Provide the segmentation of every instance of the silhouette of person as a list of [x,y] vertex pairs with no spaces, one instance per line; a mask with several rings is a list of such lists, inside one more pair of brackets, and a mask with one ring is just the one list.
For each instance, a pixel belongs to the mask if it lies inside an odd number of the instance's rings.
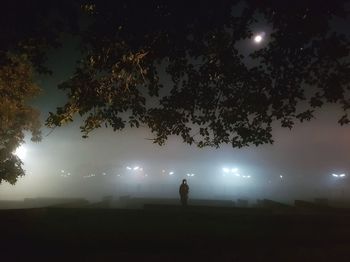
[[181,186],[180,184],[179,192],[182,206],[187,206],[188,197],[189,191],[189,187],[187,183],[187,180],[185,179],[183,179],[182,182]]

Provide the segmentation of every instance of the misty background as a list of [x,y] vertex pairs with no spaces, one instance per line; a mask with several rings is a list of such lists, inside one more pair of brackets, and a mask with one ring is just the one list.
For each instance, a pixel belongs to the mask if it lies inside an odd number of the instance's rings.
[[[190,199],[245,199],[268,198],[279,201],[289,202],[295,199],[308,199],[319,198],[342,199],[348,198],[349,181],[347,176],[350,169],[350,157],[348,153],[350,147],[349,126],[341,126],[337,123],[342,111],[335,106],[325,106],[312,121],[296,125],[292,130],[280,128],[276,122],[273,132],[275,143],[271,145],[234,149],[229,145],[222,145],[219,149],[211,148],[201,149],[185,144],[177,137],[171,137],[165,146],[161,147],[151,142],[152,135],[148,129],[141,128],[137,129],[126,128],[120,132],[114,132],[110,129],[102,128],[91,133],[88,139],[83,139],[79,129],[79,119],[71,124],[51,131],[43,126],[43,140],[39,143],[32,143],[28,136],[24,147],[25,155],[22,159],[26,173],[14,186],[3,182],[0,186],[0,199],[5,200],[20,200],[24,198],[45,197],[82,197],[94,201],[106,196],[120,197],[120,196],[166,198],[178,198],[178,188],[183,178],[187,179],[190,187]],[[69,77],[73,72],[78,55],[76,48],[77,41],[73,39],[65,39],[65,44],[61,49],[52,51],[47,65],[53,70],[52,76],[39,76],[37,82],[43,89],[42,95],[31,102],[42,111],[42,121],[44,122],[49,112],[53,111],[65,101],[65,93],[57,89],[57,85]],[[346,174],[343,178],[333,176],[332,174]],[[228,169],[236,171],[224,172]]]

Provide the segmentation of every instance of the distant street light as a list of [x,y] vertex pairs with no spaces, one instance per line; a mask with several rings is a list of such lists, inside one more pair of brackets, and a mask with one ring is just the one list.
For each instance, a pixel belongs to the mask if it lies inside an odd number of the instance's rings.
[[227,173],[231,173],[236,174],[238,172],[238,168],[230,168],[232,169],[228,168],[225,167],[221,169],[224,171],[222,172]]
[[132,167],[128,166],[125,168],[130,171],[143,171],[143,168],[139,166]]
[[230,172],[230,169],[226,168],[223,168],[223,172],[228,173]]
[[333,173],[332,176],[338,178],[345,178],[346,176],[347,175],[343,173],[341,174],[337,174]]
[[340,191],[340,195],[343,199],[344,195],[344,187],[343,183],[340,183],[340,181],[344,180],[346,178],[346,174],[342,173],[341,174],[337,174],[333,173],[332,176],[332,177],[336,178],[333,180],[339,181],[335,184],[339,184],[338,185]]
[[240,174],[239,172],[238,174],[239,169],[235,167],[236,168],[229,168],[225,167],[223,168],[222,169],[223,173],[224,172],[223,176],[226,176],[226,174],[233,174],[238,177],[242,176]]

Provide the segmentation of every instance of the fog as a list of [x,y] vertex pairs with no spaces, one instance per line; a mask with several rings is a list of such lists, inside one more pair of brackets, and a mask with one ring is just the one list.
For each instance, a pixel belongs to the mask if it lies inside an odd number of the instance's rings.
[[[331,200],[343,201],[349,198],[350,142],[348,126],[340,126],[337,122],[341,115],[341,111],[335,107],[327,106],[310,122],[298,124],[291,130],[281,128],[275,123],[273,134],[275,143],[271,145],[253,146],[234,150],[230,145],[222,145],[219,149],[209,148],[200,149],[183,143],[179,137],[170,137],[166,145],[161,147],[151,142],[152,135],[146,128],[133,129],[127,128],[121,132],[114,132],[110,129],[102,128],[91,133],[89,139],[83,139],[79,129],[80,121],[52,130],[43,129],[43,140],[39,143],[30,142],[30,135],[23,146],[26,155],[22,157],[26,174],[14,185],[10,185],[5,182],[0,185],[0,199],[5,200],[18,200],[41,197],[52,198],[85,198],[91,201],[99,201],[106,196],[112,196],[115,200],[121,197],[167,199],[178,199],[178,189],[182,179],[187,179],[190,189],[190,200],[198,199],[213,200],[230,200],[245,199],[251,202],[264,198],[290,203],[295,199],[311,200],[315,198],[327,198]],[[52,76],[40,76],[36,82],[44,89],[42,95],[33,102],[42,112],[42,119],[44,123],[48,113],[65,102],[65,94],[57,89],[57,85],[71,75],[78,55],[75,49],[77,44],[75,39],[65,40],[65,47],[50,54],[48,65],[54,72]]]
[[[289,203],[296,199],[311,200],[315,198],[327,198],[331,200],[346,200],[349,196],[348,191],[349,187],[348,176],[349,168],[349,127],[341,127],[336,122],[337,111],[332,107],[323,113],[319,114],[316,120],[297,126],[291,130],[276,127],[274,133],[275,143],[271,145],[255,146],[240,149],[224,146],[218,149],[210,148],[201,149],[184,144],[176,137],[171,137],[165,146],[160,147],[147,139],[153,136],[146,129],[127,129],[121,132],[114,132],[109,129],[101,129],[92,133],[88,139],[82,139],[77,123],[61,128],[57,128],[39,143],[28,142],[23,146],[25,153],[21,155],[26,173],[14,186],[3,182],[0,186],[0,199],[5,200],[17,200],[40,197],[53,198],[83,198],[96,202],[107,195],[117,199],[121,197],[167,199],[178,199],[178,189],[182,179],[187,179],[190,189],[190,200],[198,199],[209,200],[230,200],[245,199],[251,202],[265,198]],[[336,177],[332,174],[345,174],[345,177]],[[44,130],[45,135],[50,130]]]

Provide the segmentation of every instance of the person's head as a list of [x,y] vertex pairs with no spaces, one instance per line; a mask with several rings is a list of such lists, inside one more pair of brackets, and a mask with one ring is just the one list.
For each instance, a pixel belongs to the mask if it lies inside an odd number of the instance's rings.
[[182,182],[182,184],[187,184],[187,180],[185,179],[183,179]]

